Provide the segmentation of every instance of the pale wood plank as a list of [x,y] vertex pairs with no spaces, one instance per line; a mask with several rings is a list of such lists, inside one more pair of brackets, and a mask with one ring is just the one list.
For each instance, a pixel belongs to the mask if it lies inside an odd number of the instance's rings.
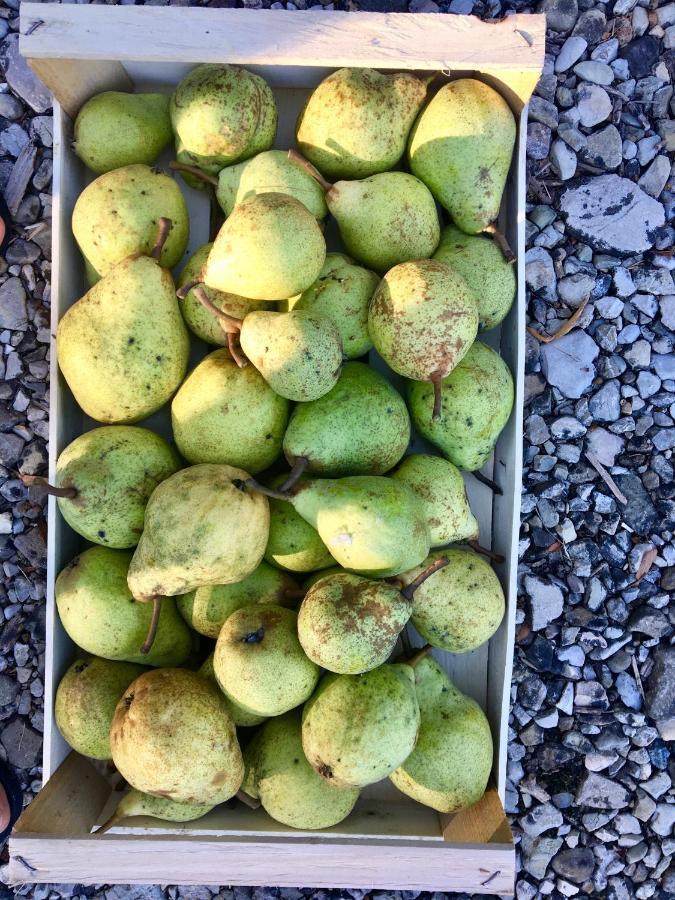
[[105,90],[119,90],[128,91],[132,90],[132,82],[121,63],[112,61],[85,61],[70,59],[28,58],[29,64],[38,76],[51,91],[53,95],[70,116],[74,117],[82,104],[93,95]]

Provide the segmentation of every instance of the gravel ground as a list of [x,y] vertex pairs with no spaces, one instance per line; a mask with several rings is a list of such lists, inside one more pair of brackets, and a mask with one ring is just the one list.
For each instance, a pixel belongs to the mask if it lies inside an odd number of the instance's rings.
[[[507,802],[519,850],[518,900],[582,895],[621,900],[675,897],[675,797],[669,743],[675,736],[675,612],[667,602],[675,587],[675,483],[673,465],[675,442],[675,317],[674,254],[675,181],[669,156],[675,148],[675,3],[643,0],[542,0],[549,24],[545,73],[531,103],[528,142],[527,286],[530,323],[526,364],[525,457],[519,604]],[[43,506],[27,495],[15,472],[42,473],[46,465],[50,235],[51,125],[48,96],[17,55],[18,0],[6,0],[0,7],[0,186],[19,227],[0,266],[0,558],[5,577],[0,589],[0,755],[18,770],[28,799],[39,787],[42,722],[45,529]],[[35,897],[158,898],[250,900],[350,897],[360,900],[366,892],[263,888],[91,887],[66,885],[19,889],[17,895]],[[327,3],[213,0],[212,6],[471,13],[490,19],[534,8],[517,0],[368,0]],[[417,895],[380,892],[372,900],[409,900]],[[571,327],[571,332],[548,344],[536,336]],[[0,885],[0,900],[15,895]]]

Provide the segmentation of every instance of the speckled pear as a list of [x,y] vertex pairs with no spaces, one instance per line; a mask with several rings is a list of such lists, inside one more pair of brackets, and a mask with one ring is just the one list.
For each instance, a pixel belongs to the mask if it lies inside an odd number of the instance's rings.
[[491,732],[487,718],[476,702],[459,691],[436,660],[428,656],[415,667],[415,687],[420,707],[421,721],[417,743],[411,754],[389,777],[396,787],[411,798],[440,812],[452,813],[478,802],[485,792],[492,765],[493,751]]
[[238,791],[243,779],[244,767],[234,725],[228,714],[224,700],[217,689],[196,673],[181,669],[159,669],[143,674],[131,684],[118,704],[112,725],[110,738],[114,763],[121,775],[137,790],[181,803],[216,805],[230,798]]
[[[301,573],[321,570],[334,565],[335,561],[324,544],[315,528],[303,519],[288,502],[269,497],[270,513],[270,526],[268,542],[265,552],[265,559],[273,565],[289,571]],[[286,480],[289,475],[280,475],[269,482],[271,488],[279,488]]]
[[420,713],[416,696],[413,669],[407,664],[387,664],[360,675],[325,674],[303,712],[302,743],[306,758],[314,769],[330,783],[343,787],[363,787],[387,777],[405,761],[414,748],[420,723]]
[[359,796],[359,788],[339,788],[320,776],[308,763],[303,753],[301,734],[301,712],[293,711],[272,719],[264,725],[245,749],[244,758],[246,769],[243,790],[251,796],[259,799],[266,812],[275,820],[291,827],[303,830],[315,830],[328,828],[339,823],[349,815]]
[[320,475],[336,476],[349,475],[381,475],[390,469],[400,460],[408,445],[410,437],[410,421],[404,401],[384,376],[364,363],[350,361],[344,365],[336,385],[326,394],[317,400],[296,406],[291,416],[283,441],[283,450],[291,466],[303,459],[307,459],[307,471]]
[[489,86],[475,79],[463,78],[444,85],[423,110],[412,129],[408,145],[408,155],[411,171],[426,183],[436,198],[448,211],[459,228],[470,234],[481,232],[497,217],[511,161],[516,135],[516,124],[510,108],[502,96]]
[[319,669],[304,653],[297,636],[297,613],[283,607],[265,604],[241,608],[230,616],[221,629],[214,655],[214,670],[217,681],[224,693],[248,712],[263,716],[277,716],[305,702],[312,693],[319,678]]
[[403,155],[408,134],[426,95],[426,82],[409,73],[382,74],[373,69],[343,68],[332,73],[320,83],[308,100],[298,120],[296,132],[297,142],[302,153],[328,178],[361,178],[393,168]]
[[226,705],[229,716],[237,727],[253,727],[258,725],[265,721],[266,717],[253,714],[247,711],[224,694],[222,692],[216,678],[213,664],[214,654],[212,651],[197,672],[198,674],[214,685],[221,693]]
[[433,418],[435,400],[433,386],[417,382],[409,382],[407,394],[408,406],[417,431],[440,450],[444,456],[460,468],[473,471],[481,468],[489,458],[499,435],[509,419],[514,401],[514,388],[512,376],[506,364],[496,352],[477,340],[455,369],[440,382],[441,414],[439,419]]
[[206,803],[183,803],[163,797],[150,795],[132,788],[121,799],[113,813],[105,823],[95,830],[94,834],[103,834],[112,828],[124,823],[127,818],[140,816],[170,822],[176,822],[180,823],[200,819],[214,808],[214,804]]

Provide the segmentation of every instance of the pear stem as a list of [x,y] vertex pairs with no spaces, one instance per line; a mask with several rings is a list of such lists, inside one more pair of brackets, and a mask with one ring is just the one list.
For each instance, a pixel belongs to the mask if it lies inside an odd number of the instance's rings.
[[155,639],[158,627],[161,610],[161,603],[162,599],[160,595],[156,595],[140,602],[152,602],[152,615],[146,638],[140,649],[141,654],[146,655],[150,652]]
[[282,484],[279,489],[282,492],[289,492],[297,483],[309,465],[309,458],[302,456],[298,456],[295,461],[287,479]]
[[190,291],[198,285],[202,284],[201,280],[197,279],[194,279],[187,282],[181,287],[176,290],[176,295],[179,300],[184,300]]
[[27,475],[19,473],[19,476],[24,485],[28,487],[37,486],[43,488],[48,495],[60,498],[74,499],[79,495],[79,491],[74,486],[68,487],[58,487],[50,484],[47,479],[41,476],[31,475]]
[[247,806],[252,809],[258,809],[261,805],[260,801],[252,797],[243,790],[239,790],[235,795],[238,800]]
[[441,389],[442,375],[437,372],[430,377],[430,381],[433,386],[434,392],[434,400],[432,416],[432,421],[437,421],[441,419],[441,412],[442,394]]
[[97,835],[102,835],[123,820],[124,816],[118,815],[117,810],[115,810],[111,816],[100,826],[91,833]]
[[321,174],[318,169],[294,149],[288,150],[288,159],[301,168],[308,174],[315,179],[320,186],[326,193],[333,188],[333,184],[326,180]]
[[227,344],[229,352],[233,360],[239,368],[243,368],[248,365],[248,361],[241,351],[239,346],[238,346],[236,333],[228,332],[227,335]]
[[401,589],[401,594],[410,602],[412,602],[415,591],[429,578],[437,571],[448,565],[449,561],[446,557],[441,557],[432,563],[411,582],[405,587]]
[[256,492],[271,498],[285,501],[289,501],[291,499],[291,495],[278,490],[273,489],[261,484],[253,478],[249,478],[242,482],[242,486]]
[[404,662],[414,669],[420,661],[426,657],[431,651],[433,649],[431,644],[426,644],[409,659]]
[[496,494],[500,496],[504,494],[500,486],[494,481],[490,479],[479,471],[475,470],[470,473],[477,481],[486,486]]
[[505,560],[504,556],[481,546],[477,540],[470,540],[466,542],[474,551],[497,563],[503,563]]
[[509,244],[504,234],[493,223],[485,228],[483,232],[490,235],[501,251],[506,262],[510,265],[514,264],[516,260],[515,254]]
[[194,287],[194,296],[201,304],[206,309],[215,317],[223,330],[227,334],[237,334],[241,331],[242,321],[223,312],[210,300],[202,284],[199,284]]
[[158,233],[156,241],[150,253],[150,257],[159,262],[162,251],[171,231],[173,224],[172,220],[165,217],[160,217],[158,225]]
[[217,187],[218,183],[218,178],[207,173],[198,167],[182,163],[178,161],[171,161],[169,164],[169,168],[173,170],[188,173],[205,183]]

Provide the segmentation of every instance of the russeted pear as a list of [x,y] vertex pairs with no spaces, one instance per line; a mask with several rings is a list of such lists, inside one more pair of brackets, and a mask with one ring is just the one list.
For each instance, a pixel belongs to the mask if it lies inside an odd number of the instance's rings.
[[410,379],[431,383],[436,399],[433,411],[435,418],[439,415],[440,383],[460,361],[469,349],[477,334],[478,312],[476,299],[464,280],[445,264],[432,260],[418,260],[397,265],[385,275],[372,298],[369,311],[369,330],[376,350],[394,371]]
[[244,751],[246,771],[242,789],[252,797],[259,799],[266,812],[278,822],[302,830],[318,830],[336,825],[350,814],[359,796],[359,788],[342,788],[332,784],[318,774],[308,763],[302,749],[302,719],[300,711],[295,710],[269,720],[253,738]]
[[217,681],[224,693],[248,712],[263,716],[279,715],[301,704],[312,694],[319,677],[319,669],[305,654],[298,640],[295,612],[280,606],[265,604],[241,608],[232,614],[223,625],[215,648],[213,665]]
[[322,476],[363,475],[381,475],[393,467],[402,457],[410,441],[410,420],[404,401],[384,376],[364,363],[348,362],[343,367],[337,383],[327,394],[316,400],[296,406],[291,416],[283,441],[283,449],[288,462],[293,466],[306,460],[306,470]]
[[373,272],[352,263],[341,254],[329,253],[317,281],[289,304],[290,308],[307,311],[330,319],[335,324],[341,337],[344,357],[354,359],[364,355],[373,347],[368,330],[368,308],[370,300],[379,282],[379,277]]
[[101,547],[93,547],[76,556],[58,575],[55,585],[55,598],[61,624],[72,640],[85,651],[103,658],[159,666],[182,665],[191,652],[191,637],[187,627],[177,611],[174,600],[163,601],[154,642],[149,654],[142,654],[139,649],[150,628],[153,612],[149,604],[135,600],[127,584],[127,576],[132,553]]
[[450,543],[477,539],[479,535],[478,523],[470,507],[463,478],[456,466],[441,457],[422,454],[413,454],[406,457],[390,476],[408,485],[420,499],[424,507],[430,531],[432,547],[441,547]]
[[131,164],[153,164],[159,155],[172,141],[173,135],[169,113],[170,97],[154,93],[134,94],[107,90],[88,99],[80,109],[75,120],[73,150],[89,169],[99,174]]
[[505,598],[500,582],[490,564],[474,552],[451,548],[443,551],[434,551],[422,565],[404,574],[400,580],[405,584],[412,582],[432,563],[441,557],[448,559],[448,564],[433,574],[415,590],[411,620],[420,635],[433,646],[455,653],[471,652],[491,638],[501,623],[505,610]]
[[303,709],[302,742],[305,755],[312,767],[330,783],[343,787],[363,787],[387,777],[405,761],[414,748],[420,723],[420,713],[416,696],[413,667],[406,664],[387,664],[360,675],[339,675],[331,673],[323,676],[316,691]]
[[238,367],[226,349],[218,349],[206,356],[189,374],[174,397],[171,406],[171,416],[174,439],[182,456],[191,463],[224,463],[243,468],[254,474],[266,469],[279,457],[289,414],[289,401],[274,392],[254,366]]
[[114,764],[122,776],[135,788],[145,793],[184,803],[216,805],[230,798],[238,791],[243,779],[244,767],[234,725],[228,715],[225,703],[219,691],[196,673],[182,669],[169,668],[149,671],[133,681],[116,707],[110,737]]
[[216,639],[220,632],[222,626],[229,616],[239,608],[255,604],[273,604],[285,606],[295,606],[299,597],[297,585],[290,576],[262,561],[254,571],[241,581],[231,584],[215,584],[203,585],[177,599],[177,608],[189,626],[201,634]]
[[421,112],[411,132],[408,145],[408,154],[411,171],[426,183],[436,198],[448,211],[459,228],[470,234],[481,232],[497,217],[514,147],[516,132],[514,116],[505,100],[491,87],[475,79],[463,78],[444,85]]
[[132,682],[145,671],[144,667],[130,663],[93,657],[77,659],[64,674],[57,688],[54,703],[54,715],[59,731],[70,746],[80,754],[96,759],[107,760],[112,758],[109,735],[115,709],[120,698]]
[[211,652],[198,671],[199,675],[207,680],[215,686],[221,693],[226,705],[229,716],[237,727],[253,727],[262,723],[266,720],[266,716],[260,716],[249,712],[224,694],[222,692],[215,675],[213,660],[215,653]]
[[[303,573],[326,569],[336,563],[314,527],[304,520],[288,502],[269,497],[270,513],[270,525],[268,542],[265,552],[265,560],[275,566],[293,572]],[[279,488],[289,476],[283,475],[272,479],[269,483],[271,488]]]
[[476,702],[459,691],[435,659],[428,657],[419,662],[415,669],[415,686],[420,707],[421,721],[417,743],[411,754],[390,777],[394,785],[407,796],[440,812],[452,813],[478,802],[485,792],[493,760],[492,736],[487,718]]
[[183,803],[164,797],[151,795],[132,788],[123,796],[108,820],[95,830],[94,834],[103,834],[112,828],[124,823],[127,818],[143,816],[168,822],[185,822],[200,819],[214,808],[214,804],[208,803]]
[[271,147],[275,139],[277,124],[276,104],[271,90],[263,78],[243,68],[220,64],[204,64],[196,67],[179,83],[171,99],[171,122],[182,149],[191,154],[198,165],[200,157],[208,157],[221,168],[252,156]]
[[55,495],[62,516],[74,531],[94,543],[121,549],[133,547],[138,543],[143,527],[145,506],[155,487],[181,467],[181,462],[175,450],[159,435],[147,429],[133,426],[103,426],[81,434],[62,451],[57,460],[55,486],[47,486],[47,492]]
[[178,263],[186,249],[189,229],[189,217],[185,201],[176,182],[158,170],[139,164],[115,169],[100,176],[86,187],[79,196],[73,209],[72,230],[79,247],[95,271],[104,276],[119,262],[135,254],[150,254],[156,242],[159,219],[166,218],[172,222],[171,231],[161,249],[160,264],[169,269]]
[[442,231],[440,243],[433,258],[445,263],[462,276],[477,300],[480,331],[490,330],[502,322],[510,310],[516,296],[516,277],[514,267],[505,259],[502,251],[494,241],[487,237],[466,234],[452,224]]
[[433,386],[411,381],[408,386],[408,404],[413,422],[418,432],[459,468],[473,471],[481,468],[489,458],[499,435],[510,416],[514,400],[514,388],[512,376],[506,364],[496,352],[477,340],[455,369],[440,382],[441,404],[441,415],[438,420],[433,417],[435,402]]
[[[185,296],[180,304],[180,308],[186,323],[191,332],[206,343],[224,346],[228,344],[227,335],[212,312],[205,308],[196,297],[194,287]],[[273,304],[266,301],[255,301],[233,294],[225,293],[203,285],[202,288],[210,302],[220,311],[237,319],[243,319],[250,311],[272,308]],[[207,243],[194,252],[176,280],[176,286],[179,290],[198,279],[213,244]]]
[[132,255],[120,262],[63,315],[57,328],[57,349],[59,366],[76,400],[85,413],[101,423],[130,424],[144,419],[162,407],[174,393],[185,375],[189,351],[188,333],[180,313],[171,274],[156,259],[174,229],[170,220],[161,219],[153,255]]
[[427,83],[411,73],[382,74],[373,69],[343,68],[332,73],[320,83],[310,96],[298,120],[296,131],[297,143],[302,153],[328,178],[361,178],[393,168],[403,155],[408,134],[427,93]]

